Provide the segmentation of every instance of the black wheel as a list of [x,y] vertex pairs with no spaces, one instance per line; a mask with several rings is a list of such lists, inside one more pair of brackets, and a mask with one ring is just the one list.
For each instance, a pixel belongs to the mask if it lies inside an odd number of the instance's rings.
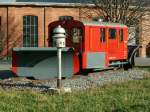
[[124,70],[128,70],[130,68],[129,65],[130,64],[127,64],[123,66]]
[[83,71],[82,69],[82,74],[87,76],[92,70],[90,69],[84,69]]
[[129,66],[131,68],[133,68],[135,65],[135,63],[136,51],[131,59]]

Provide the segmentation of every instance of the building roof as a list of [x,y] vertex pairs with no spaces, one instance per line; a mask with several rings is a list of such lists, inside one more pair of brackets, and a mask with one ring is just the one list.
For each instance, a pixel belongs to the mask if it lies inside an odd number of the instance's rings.
[[128,27],[126,25],[119,23],[106,22],[92,21],[83,21],[83,24],[86,26],[101,26],[114,27]]
[[[0,0],[0,5],[29,5],[44,6],[95,6],[93,2],[93,0]],[[147,5],[149,8],[150,4],[150,0],[132,0],[131,4],[132,4],[133,7],[135,4],[138,5],[140,4],[141,5],[144,3],[145,8]],[[98,1],[102,2],[100,0]]]
[[20,2],[25,3],[92,3],[92,0],[0,0],[0,3],[22,3]]
[[91,1],[93,0],[0,0],[0,5],[6,5],[10,6],[8,5],[22,6],[26,6],[30,5],[37,6],[66,6],[71,7],[86,6],[95,6],[94,3],[93,5]]
[[93,0],[16,0],[16,2],[35,2],[33,3],[38,2],[47,2],[45,3],[49,2],[50,4],[50,2],[55,3],[93,3],[91,1]]

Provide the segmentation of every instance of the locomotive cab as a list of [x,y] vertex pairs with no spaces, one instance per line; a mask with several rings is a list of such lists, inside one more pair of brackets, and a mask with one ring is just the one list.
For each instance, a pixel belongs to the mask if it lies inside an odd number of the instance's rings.
[[[66,21],[58,21],[54,22],[49,25],[49,32],[52,32],[53,28],[59,25],[60,25],[66,29],[67,35],[66,33],[67,37],[66,43],[67,41],[67,47],[73,48],[74,50],[74,55],[78,54],[77,57],[79,60],[80,67],[78,66],[80,70],[83,69],[93,69],[97,68],[104,69],[109,67],[110,66],[115,66],[119,64],[117,63],[123,64],[127,62],[127,42],[128,32],[128,28],[126,25],[114,23],[104,22],[100,22],[88,21],[82,22],[75,20],[68,20]],[[53,42],[52,37],[51,38],[52,33],[50,33],[49,36],[49,45],[51,48]]]
[[84,22],[85,30],[85,38],[84,47],[85,49],[83,55],[83,68],[86,69],[93,69],[98,68],[103,69],[107,68],[111,66],[114,66],[128,62],[127,61],[127,43],[128,31],[128,27],[125,25],[116,23],[104,22]]

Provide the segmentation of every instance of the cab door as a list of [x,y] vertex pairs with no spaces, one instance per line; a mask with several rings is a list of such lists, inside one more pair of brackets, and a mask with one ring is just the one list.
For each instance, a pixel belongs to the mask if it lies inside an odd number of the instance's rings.
[[125,35],[123,34],[124,32],[122,28],[118,29],[119,36],[118,34],[119,37],[118,40],[118,52],[119,58],[123,58],[124,52],[124,41],[122,40],[124,40],[123,36]]
[[100,47],[99,36],[100,32],[99,31],[99,27],[98,26],[94,27],[96,26],[90,26],[89,29],[90,29],[89,32],[90,38],[89,39],[90,45],[89,43],[89,48],[90,52],[96,52],[100,51]]
[[118,56],[118,42],[117,33],[117,29],[112,27],[113,28],[108,28],[108,46],[107,44],[108,52],[108,56],[109,60],[117,60]]
[[93,28],[91,25],[89,33],[90,37],[90,41],[89,39],[90,43],[90,44],[89,48],[90,46],[90,51],[95,52],[105,52],[106,50],[107,45],[106,42],[107,44],[106,35],[106,28],[104,27],[94,26]]
[[118,34],[119,32],[118,37],[118,54],[120,59],[126,59],[127,57],[127,28],[122,28],[118,29]]
[[107,42],[107,37],[106,39],[107,35],[106,37],[107,32],[106,31],[106,27],[100,27],[99,29],[100,35],[99,37],[100,41],[99,39],[100,45],[99,43],[100,49],[100,51],[105,52],[106,52]]

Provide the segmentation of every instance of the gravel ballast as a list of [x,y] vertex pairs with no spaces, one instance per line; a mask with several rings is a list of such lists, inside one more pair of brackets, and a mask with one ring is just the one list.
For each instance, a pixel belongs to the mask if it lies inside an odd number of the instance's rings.
[[[66,79],[62,81],[63,87],[71,88],[71,90],[82,90],[93,87],[102,86],[109,83],[113,84],[123,82],[129,80],[139,80],[144,78],[146,74],[148,74],[150,73],[144,70],[134,69],[133,69],[126,71],[122,70],[112,71],[99,72],[95,73],[91,73],[87,76],[78,76],[73,79]],[[55,83],[47,82],[46,86],[47,85],[51,85],[54,89],[56,86],[56,81]]]
[[[84,76],[80,75],[72,78],[63,79],[62,82],[63,87],[65,88],[69,88],[72,90],[70,91],[83,90],[94,87],[102,86],[106,84],[114,84],[123,82],[129,80],[140,80],[144,78],[146,74],[147,75],[150,74],[148,71],[135,68],[127,71],[122,70],[110,71],[106,71],[90,73],[89,74],[88,76]],[[5,89],[9,89],[26,90],[30,90],[43,92],[47,91],[51,88],[56,88],[57,86],[57,80],[55,79],[48,80],[42,81],[37,80],[37,81],[30,80],[23,78],[16,79],[14,78],[10,78],[12,79],[8,79],[2,80],[0,81],[1,85],[0,84],[1,88]],[[15,84],[12,86],[5,86],[1,84]],[[13,86],[16,85],[18,86]]]

